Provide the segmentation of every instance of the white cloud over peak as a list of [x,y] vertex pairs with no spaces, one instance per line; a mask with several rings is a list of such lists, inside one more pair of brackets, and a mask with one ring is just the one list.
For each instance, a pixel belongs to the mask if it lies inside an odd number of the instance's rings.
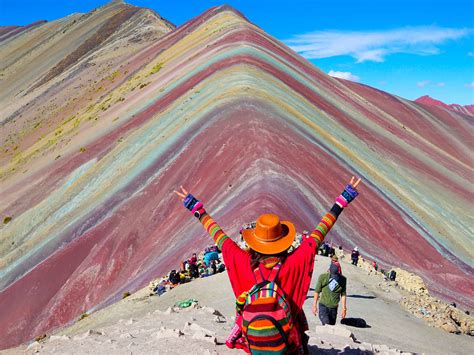
[[465,29],[445,28],[434,26],[424,26],[422,27],[409,27],[389,30],[373,31],[318,31],[294,36],[284,41],[288,45],[294,50],[308,59],[314,59],[338,56],[352,56],[358,63],[368,61],[383,62],[387,56],[397,53],[405,53],[419,55],[434,55],[441,52],[439,46],[450,40],[455,40],[473,34],[473,29]]
[[429,80],[425,80],[421,81],[419,81],[415,84],[420,88],[423,88],[427,86],[430,82]]
[[358,82],[360,81],[360,77],[351,73],[352,72],[345,72],[329,70],[328,75],[333,76],[331,77],[339,78],[356,82]]

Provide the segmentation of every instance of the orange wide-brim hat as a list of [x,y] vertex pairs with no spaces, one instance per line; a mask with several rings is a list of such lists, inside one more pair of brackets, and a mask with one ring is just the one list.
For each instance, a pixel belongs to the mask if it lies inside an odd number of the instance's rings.
[[293,223],[286,221],[281,221],[277,215],[273,214],[262,214],[257,220],[255,229],[246,229],[241,232],[245,241],[250,248],[262,254],[277,254],[286,250],[290,247],[294,240],[296,233]]

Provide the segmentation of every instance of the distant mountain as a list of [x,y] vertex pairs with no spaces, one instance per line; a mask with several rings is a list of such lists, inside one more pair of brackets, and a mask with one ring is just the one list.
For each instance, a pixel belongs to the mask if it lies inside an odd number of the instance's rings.
[[467,115],[474,116],[474,104],[472,105],[464,105],[464,106],[456,104],[446,104],[443,102],[439,100],[434,99],[427,95],[423,96],[422,96],[415,100],[415,102],[428,106],[437,106],[442,107],[451,111],[456,111],[454,112],[462,113]]
[[42,20],[41,21],[37,21],[28,25],[24,26],[0,26],[0,43],[15,35],[33,28],[37,26],[41,25],[47,22],[48,21]]
[[311,229],[332,204],[353,173],[364,179],[359,199],[344,212],[326,240],[349,249],[357,245],[364,258],[375,260],[383,267],[400,266],[421,275],[432,292],[474,308],[474,278],[470,203],[472,175],[472,118],[462,113],[419,104],[358,83],[332,78],[228,6],[214,7],[176,28],[153,11],[116,1],[84,14],[75,14],[18,32],[0,41],[0,218],[0,348],[11,347],[70,322],[89,310],[104,307],[177,266],[184,257],[210,243],[201,226],[188,214],[171,191],[182,184],[199,197],[229,235],[237,237],[241,224],[252,221],[262,212],[271,211],[295,223],[298,230]]

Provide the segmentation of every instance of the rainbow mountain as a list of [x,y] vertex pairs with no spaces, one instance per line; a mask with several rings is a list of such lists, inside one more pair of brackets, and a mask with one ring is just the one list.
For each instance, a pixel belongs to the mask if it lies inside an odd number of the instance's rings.
[[474,304],[472,215],[472,116],[440,107],[419,104],[361,84],[332,78],[228,6],[215,7],[177,27],[150,10],[115,1],[85,14],[74,14],[55,21],[0,28],[0,117],[1,121],[0,168],[1,233],[0,242],[0,348],[11,347],[76,320],[83,313],[92,311],[120,299],[125,291],[134,291],[179,265],[179,261],[212,242],[172,193],[181,184],[197,196],[229,235],[236,237],[240,226],[267,211],[294,222],[298,231],[313,229],[352,175],[362,176],[361,196],[342,215],[327,240],[348,250],[358,245],[362,256],[385,267],[399,266],[422,275],[431,292],[471,308]]

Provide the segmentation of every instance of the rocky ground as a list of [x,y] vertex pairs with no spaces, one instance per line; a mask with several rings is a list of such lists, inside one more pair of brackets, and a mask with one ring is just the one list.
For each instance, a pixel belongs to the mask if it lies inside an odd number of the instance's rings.
[[[239,351],[229,349],[223,344],[233,324],[234,306],[231,289],[226,272],[215,276],[197,280],[180,286],[160,296],[150,296],[148,288],[143,289],[118,303],[94,313],[66,328],[39,341],[1,352],[5,354],[32,353],[101,354],[105,353],[126,354],[154,353],[161,354],[233,354]],[[346,262],[344,257],[341,262],[344,274],[348,277],[348,317],[363,318],[369,326],[364,329],[340,325],[333,327],[322,327],[318,319],[309,313],[314,293],[311,289],[304,307],[310,324],[310,343],[311,354],[369,354],[376,353],[387,354],[410,353],[445,354],[472,354],[474,350],[473,338],[465,335],[455,335],[434,327],[404,310],[399,303],[418,295],[402,288],[395,282],[384,282],[381,275],[368,268],[362,263],[360,267],[355,267]],[[329,258],[317,257],[313,279],[313,286],[318,275],[328,268]],[[197,299],[189,308],[180,309],[174,304],[185,299]],[[399,283],[407,287],[407,283],[401,273]]]
[[[367,274],[379,279],[378,286],[385,292],[390,292],[390,289],[397,288],[403,292],[403,297],[398,301],[405,309],[418,318],[422,319],[431,326],[439,328],[447,332],[458,334],[460,333],[472,336],[474,335],[474,317],[470,316],[469,311],[458,309],[455,304],[449,304],[438,299],[430,295],[428,290],[421,277],[400,268],[395,268],[396,276],[396,281],[387,280],[381,272],[376,271],[371,263],[360,258],[358,266],[366,272]],[[349,260],[351,257],[338,250],[338,255],[341,260]]]

